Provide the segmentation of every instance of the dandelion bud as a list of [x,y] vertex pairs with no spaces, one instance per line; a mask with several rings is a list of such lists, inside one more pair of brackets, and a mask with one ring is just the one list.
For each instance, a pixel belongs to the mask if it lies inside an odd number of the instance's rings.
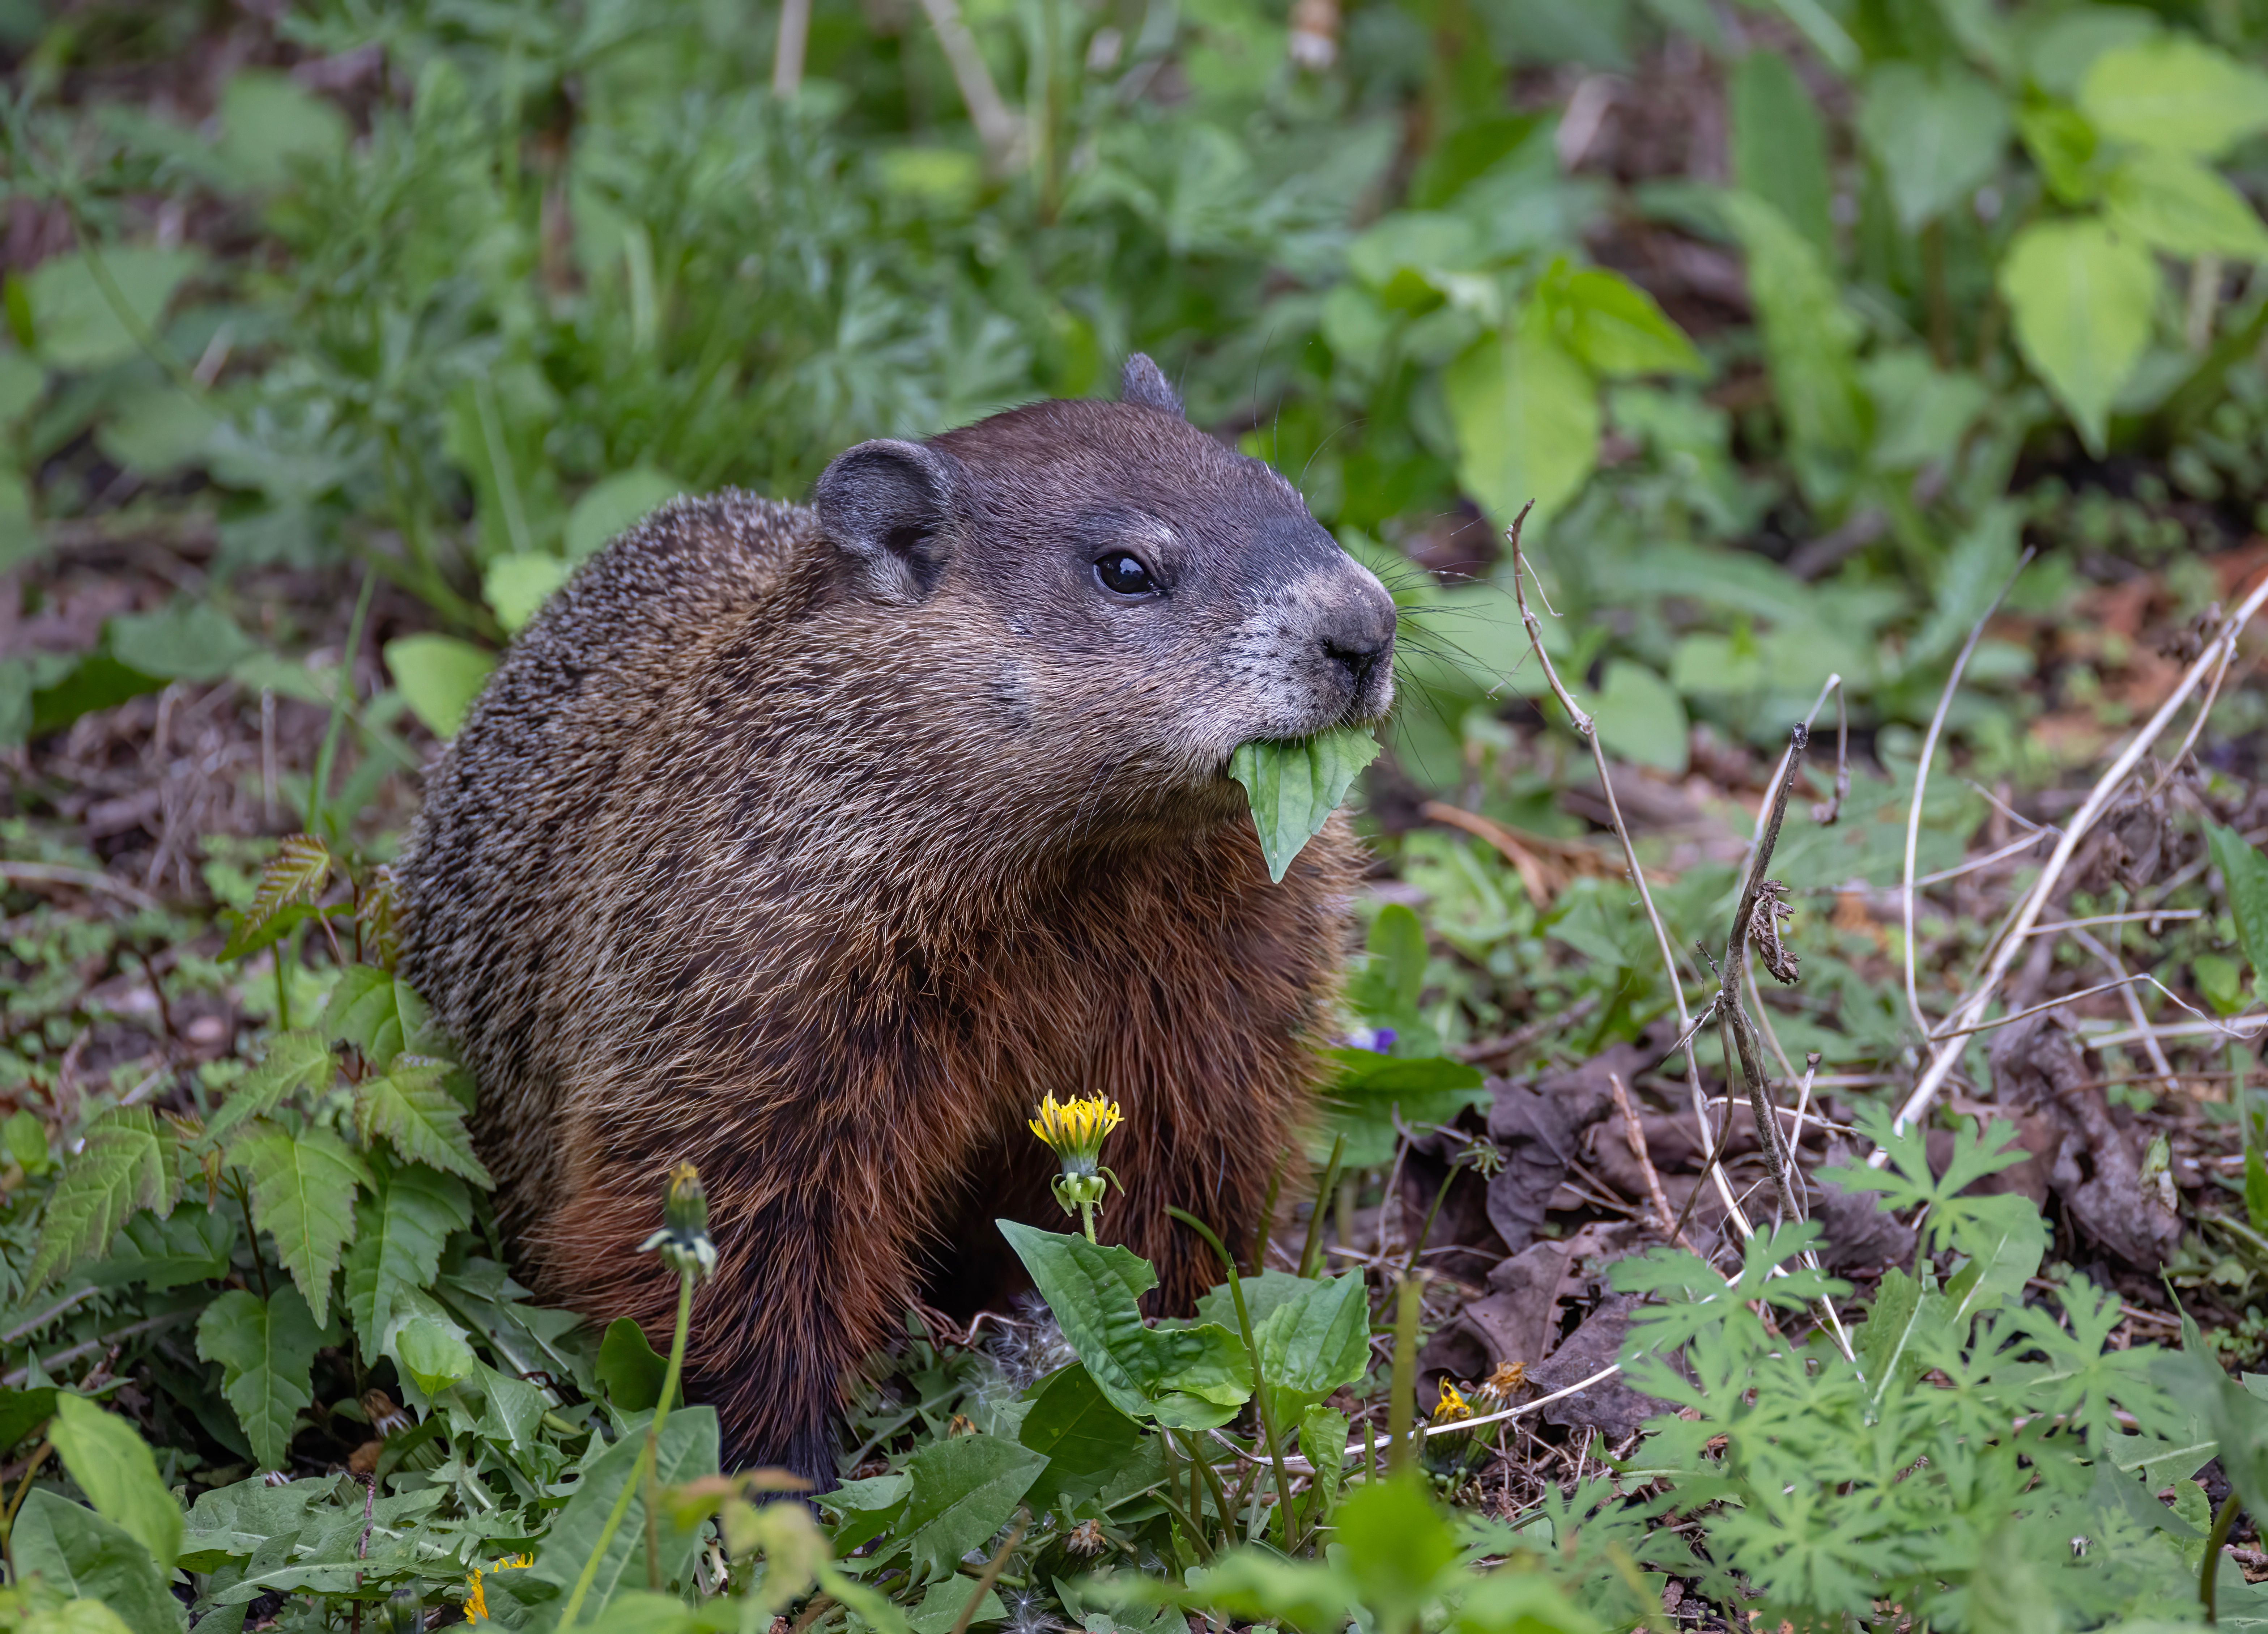
[[718,1257],[707,1231],[708,1212],[705,1194],[696,1166],[689,1163],[680,1163],[670,1173],[665,1207],[665,1226],[640,1245],[640,1252],[659,1251],[666,1265],[680,1275],[704,1278],[713,1273]]

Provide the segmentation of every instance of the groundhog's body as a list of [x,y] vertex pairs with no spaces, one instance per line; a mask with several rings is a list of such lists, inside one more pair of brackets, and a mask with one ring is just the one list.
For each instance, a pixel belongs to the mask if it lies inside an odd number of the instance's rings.
[[[995,1213],[1061,1223],[1045,1191],[1054,1160],[1023,1126],[1042,1093],[1107,1095],[1128,1114],[1106,1156],[1129,1190],[1105,1209],[1102,1230],[1160,1263],[1166,1305],[1182,1309],[1218,1274],[1195,1236],[1167,1220],[1170,1202],[1248,1242],[1270,1172],[1302,1110],[1342,950],[1352,845],[1336,821],[1271,884],[1221,744],[1328,724],[1322,701],[1299,719],[1245,721],[1204,697],[1154,706],[1145,691],[1221,688],[1265,657],[1254,623],[1204,631],[1210,558],[1148,597],[1096,588],[1136,579],[1117,557],[1057,571],[1066,507],[1142,478],[1140,459],[1177,458],[1194,433],[1157,408],[1058,403],[924,445],[865,445],[829,469],[816,512],[729,495],[673,505],[589,563],[511,650],[436,773],[403,865],[404,969],[459,1041],[482,1086],[475,1134],[526,1270],[544,1295],[598,1316],[637,1315],[660,1337],[673,1290],[636,1246],[657,1226],[664,1171],[689,1158],[705,1177],[721,1268],[696,1302],[691,1393],[720,1406],[730,1452],[832,1482],[828,1422],[848,1372],[895,1330],[908,1299],[949,1279],[961,1250],[988,1258]],[[1096,525],[1189,543],[1210,499],[1199,492]],[[1356,669],[1338,719],[1377,712],[1377,679]],[[1121,458],[1128,423],[1158,447]],[[1277,623],[1313,613],[1273,591]],[[1187,654],[1219,647],[1220,678]],[[1026,479],[1035,459],[1063,480]]]

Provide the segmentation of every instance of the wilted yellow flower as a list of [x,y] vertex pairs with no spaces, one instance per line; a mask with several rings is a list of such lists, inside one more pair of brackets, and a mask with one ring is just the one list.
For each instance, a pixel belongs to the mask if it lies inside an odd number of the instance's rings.
[[1508,1361],[1498,1364],[1488,1379],[1476,1387],[1476,1394],[1498,1402],[1507,1402],[1526,1384],[1524,1364]]
[[1432,1422],[1436,1424],[1471,1417],[1471,1409],[1454,1383],[1445,1376],[1441,1381],[1440,1398],[1432,1416]]
[[[468,1579],[468,1594],[463,1605],[465,1621],[468,1623],[488,1620],[490,1615],[486,1605],[482,1568],[475,1567]],[[488,1568],[488,1571],[527,1568],[534,1563],[531,1553],[499,1558]]]

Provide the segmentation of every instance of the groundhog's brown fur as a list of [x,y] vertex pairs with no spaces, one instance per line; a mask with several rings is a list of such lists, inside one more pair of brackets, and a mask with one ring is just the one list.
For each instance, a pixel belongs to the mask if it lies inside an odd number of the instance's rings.
[[[636,1246],[656,1227],[665,1170],[690,1158],[706,1179],[720,1267],[695,1305],[690,1393],[721,1409],[729,1454],[836,1479],[829,1426],[845,1377],[897,1328],[908,1299],[995,1243],[994,1214],[1064,1225],[1045,1191],[1053,1160],[1023,1126],[1042,1092],[1104,1094],[1127,1113],[1105,1156],[1128,1188],[1104,1209],[1102,1231],[1159,1263],[1165,1308],[1182,1311],[1219,1274],[1199,1240],[1165,1215],[1176,1203],[1243,1244],[1306,1097],[1342,953],[1354,847],[1336,818],[1273,885],[1226,762],[1237,743],[1377,716],[1390,698],[1391,603],[1315,526],[1283,480],[1190,429],[1155,367],[1136,359],[1123,403],[1040,403],[924,444],[862,444],[829,467],[814,511],[732,494],[673,504],[595,557],[519,637],[431,779],[424,811],[401,865],[405,972],[453,1031],[481,1084],[475,1133],[525,1271],[544,1296],[599,1317],[634,1314],[665,1342],[674,1289]],[[1158,595],[1121,596],[1119,545],[1138,553]]]

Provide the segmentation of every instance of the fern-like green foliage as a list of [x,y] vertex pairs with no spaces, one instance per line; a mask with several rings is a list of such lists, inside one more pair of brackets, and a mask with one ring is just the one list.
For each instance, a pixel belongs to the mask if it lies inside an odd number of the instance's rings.
[[1717,1602],[1805,1630],[1875,1625],[1886,1606],[1918,1628],[2081,1627],[2195,1601],[2194,1567],[2178,1545],[2195,1530],[2150,1495],[2197,1471],[2213,1445],[2152,1375],[2154,1350],[2105,1348],[2120,1318],[2117,1300],[2075,1276],[2059,1290],[2055,1309],[2020,1304],[2024,1278],[2045,1244],[2036,1215],[2019,1231],[2006,1198],[1962,1198],[1956,1187],[2004,1164],[1999,1131],[1964,1141],[1947,1176],[1930,1178],[1917,1136],[1891,1136],[1892,1168],[1874,1189],[1929,1207],[1948,1245],[1973,1251],[1941,1287],[1926,1260],[1916,1277],[1891,1271],[1857,1335],[1855,1364],[1820,1336],[1799,1347],[1769,1328],[1746,1301],[1793,1304],[1801,1275],[1764,1281],[1759,1267],[1792,1259],[1816,1228],[1781,1232],[1750,1253],[1736,1283],[1695,1277],[1693,1258],[1660,1250],[1614,1268],[1616,1285],[1665,1299],[1634,1320],[1624,1358],[1632,1383],[1685,1411],[1654,1421],[1624,1477],[1660,1480],[1682,1511],[1709,1510],[1697,1575]]

